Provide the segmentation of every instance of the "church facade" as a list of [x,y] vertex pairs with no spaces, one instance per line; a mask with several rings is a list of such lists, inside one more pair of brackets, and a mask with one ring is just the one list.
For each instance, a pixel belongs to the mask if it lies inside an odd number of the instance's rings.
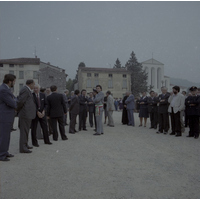
[[163,86],[168,88],[168,91],[170,91],[170,78],[164,75],[164,64],[152,58],[153,59],[150,59],[141,63],[143,67],[143,68],[148,75],[148,81],[147,79],[148,86],[152,86],[153,88],[151,89],[158,93],[162,92],[161,91],[161,87],[163,87]]

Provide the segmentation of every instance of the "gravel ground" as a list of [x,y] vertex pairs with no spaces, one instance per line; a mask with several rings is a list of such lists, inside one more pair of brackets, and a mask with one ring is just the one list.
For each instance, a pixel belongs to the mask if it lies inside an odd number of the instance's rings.
[[[16,156],[9,162],[0,162],[0,198],[19,199],[51,198],[83,199],[124,198],[128,199],[147,198],[157,198],[161,199],[170,198],[200,198],[200,139],[196,140],[184,137],[189,133],[187,128],[183,136],[177,138],[173,136],[161,134],[156,134],[155,130],[149,129],[149,119],[146,127],[138,127],[139,123],[138,114],[135,114],[136,127],[121,125],[121,112],[114,112],[115,128],[104,126],[105,134],[100,136],[93,136],[94,130],[88,126],[88,132],[82,131],[75,134],[68,134],[69,141],[61,141],[60,136],[58,141],[52,141],[54,145],[44,145],[43,140],[39,140],[40,148],[34,147],[32,154],[19,154],[19,130],[12,132],[11,137],[10,152]],[[17,128],[17,118],[14,127]],[[69,127],[66,126],[67,134]]]

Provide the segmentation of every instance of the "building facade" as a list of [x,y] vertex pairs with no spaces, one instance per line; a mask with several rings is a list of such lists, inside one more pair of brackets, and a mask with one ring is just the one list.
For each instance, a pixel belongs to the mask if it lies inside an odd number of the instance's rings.
[[[65,74],[65,70],[54,66],[50,65],[50,63],[45,63],[41,62],[39,58],[16,58],[14,59],[1,59],[0,62],[0,81],[2,84],[4,76],[4,75],[10,73],[10,74],[14,74],[16,77],[16,81],[13,92],[16,97],[17,95],[18,97],[20,89],[25,85],[27,79],[33,79],[35,83],[40,84],[40,86],[45,87],[49,87],[54,84],[54,85],[58,85],[58,91],[62,92],[66,87],[66,80],[67,74]],[[47,74],[49,74],[50,75],[48,77]],[[54,73],[51,72],[53,71]]]
[[170,78],[166,76],[164,76],[164,64],[152,58],[153,59],[150,59],[141,63],[143,67],[143,68],[148,75],[148,81],[147,79],[148,86],[152,86],[154,91],[158,93],[162,92],[161,91],[161,87],[164,86],[170,89]]
[[76,84],[74,89],[79,89],[81,92],[82,88],[87,90],[87,92],[92,92],[94,87],[99,84],[102,86],[102,89],[104,93],[109,90],[110,90],[114,98],[122,98],[125,94],[127,90],[131,90],[131,78],[130,74],[126,69],[122,68],[118,69],[116,68],[110,69],[112,68],[101,68],[81,67],[79,65],[78,72],[77,70],[78,83]]

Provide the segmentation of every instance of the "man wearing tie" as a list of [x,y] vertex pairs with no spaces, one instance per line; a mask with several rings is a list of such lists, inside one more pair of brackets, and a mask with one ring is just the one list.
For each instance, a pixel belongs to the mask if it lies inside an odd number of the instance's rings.
[[12,74],[6,74],[4,77],[3,83],[0,87],[0,112],[1,110],[0,119],[0,161],[9,161],[9,158],[7,157],[14,157],[13,155],[8,152],[9,148],[10,138],[10,133],[13,125],[15,114],[16,104],[16,100],[13,94],[11,93],[10,88],[13,88],[15,83],[16,76]]
[[40,87],[38,84],[34,86],[34,90],[33,97],[35,101],[36,105],[36,115],[35,119],[32,120],[31,131],[32,141],[32,145],[36,147],[39,147],[38,141],[37,140],[36,133],[38,122],[38,120],[42,129],[44,141],[45,144],[52,144],[49,140],[47,124],[47,121],[45,113],[47,107],[47,103],[45,94],[44,94],[38,91],[40,91]]

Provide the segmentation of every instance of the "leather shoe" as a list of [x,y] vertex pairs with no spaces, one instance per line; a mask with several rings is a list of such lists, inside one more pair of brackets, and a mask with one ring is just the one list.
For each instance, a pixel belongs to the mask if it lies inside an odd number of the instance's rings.
[[168,132],[164,132],[165,136]]
[[81,129],[78,130],[81,131]]
[[65,139],[61,139],[64,140],[68,140],[68,138],[63,138]]
[[102,135],[100,134],[96,133],[92,135],[98,136],[96,135]]
[[87,129],[84,129],[82,130],[87,131]]
[[48,142],[44,144],[48,144],[51,145],[53,143],[50,142]]
[[75,134],[75,132],[68,132],[71,134]]
[[105,133],[100,133],[103,134]]
[[32,151],[28,150],[24,151],[20,151],[20,153],[32,153]]
[[10,159],[8,159],[7,157],[3,159],[0,159],[0,161],[10,161]]
[[29,149],[33,149],[33,147],[29,146],[26,147]]
[[183,135],[178,134],[176,135],[175,136],[175,137],[179,137]]
[[174,135],[176,134],[172,132],[168,135]]
[[75,133],[79,131],[75,130],[74,130]]
[[39,147],[39,145],[37,144],[32,146]]
[[16,131],[17,129],[12,128],[11,131]]
[[195,136],[187,135],[189,136],[185,136],[188,137],[193,137]]
[[10,157],[10,158],[15,156],[11,154],[9,154],[5,157]]
[[198,139],[199,137],[200,136],[195,136],[194,139]]

